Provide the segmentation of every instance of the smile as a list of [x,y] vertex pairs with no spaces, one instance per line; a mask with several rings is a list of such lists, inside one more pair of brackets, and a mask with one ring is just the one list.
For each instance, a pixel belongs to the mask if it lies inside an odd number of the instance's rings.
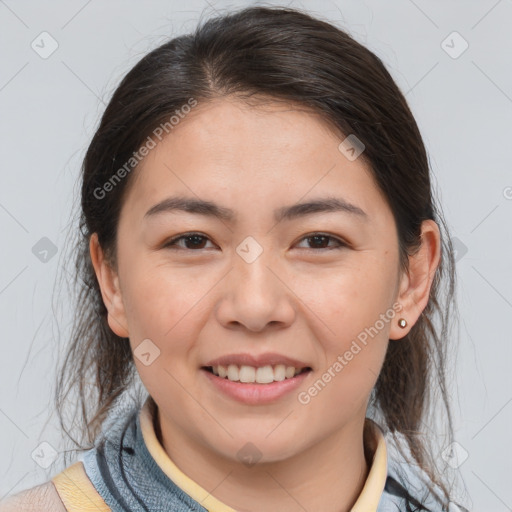
[[201,372],[206,378],[208,382],[215,390],[232,399],[248,405],[262,405],[274,402],[296,390],[312,371],[310,367],[299,369],[292,366],[288,367],[282,365],[257,367],[231,365],[227,366],[218,365],[214,366],[202,367]]

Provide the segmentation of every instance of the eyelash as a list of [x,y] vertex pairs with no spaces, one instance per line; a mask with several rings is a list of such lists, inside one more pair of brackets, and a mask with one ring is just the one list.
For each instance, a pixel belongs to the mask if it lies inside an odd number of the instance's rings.
[[[333,240],[340,245],[336,247],[316,248],[305,248],[308,250],[317,252],[344,248],[349,246],[340,239],[329,234],[320,232],[315,232],[302,237],[299,242],[319,236]],[[175,237],[164,244],[163,248],[167,248],[173,250],[177,250],[196,251],[193,249],[184,248],[182,247],[178,249],[176,244],[179,240],[190,238],[195,236],[203,238],[208,239],[208,237],[201,233],[191,232]],[[197,249],[198,251],[202,249]]]

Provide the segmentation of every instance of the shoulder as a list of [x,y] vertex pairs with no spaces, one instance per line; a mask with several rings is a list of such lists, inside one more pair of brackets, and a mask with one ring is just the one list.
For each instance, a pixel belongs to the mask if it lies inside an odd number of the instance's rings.
[[[405,480],[399,481],[388,473],[382,500],[382,512],[405,510],[435,512],[470,512],[461,505],[452,501],[447,502],[448,498],[442,496],[441,489],[430,482],[431,486],[425,482],[419,487],[418,482],[413,480],[413,485]],[[397,508],[388,508],[392,506],[397,506]],[[381,512],[380,506],[377,512]],[[437,492],[432,492],[434,488]]]
[[40,485],[28,489],[14,495],[8,497],[0,502],[0,512],[66,512],[66,508],[62,502],[53,482],[51,480]]

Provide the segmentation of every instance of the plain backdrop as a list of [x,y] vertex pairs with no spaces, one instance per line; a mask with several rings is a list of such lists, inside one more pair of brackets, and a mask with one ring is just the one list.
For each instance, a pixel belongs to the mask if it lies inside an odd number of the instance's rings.
[[[59,456],[60,436],[57,421],[51,414],[52,392],[59,349],[55,341],[57,314],[52,306],[52,294],[77,191],[76,183],[82,158],[105,106],[122,76],[148,51],[170,38],[193,29],[200,18],[252,3],[214,0],[160,1],[61,0],[49,2],[0,0],[0,141],[1,145],[0,200],[1,257],[0,274],[0,312],[3,331],[0,364],[0,498],[45,481],[56,472],[50,463]],[[510,319],[512,315],[512,178],[510,154],[512,143],[512,0],[445,1],[405,0],[313,0],[286,4],[328,18],[377,54],[384,62],[406,96],[419,125],[429,153],[434,181],[457,249],[458,295],[460,314],[460,348],[450,392],[454,399],[458,465],[470,494],[472,510],[501,512],[512,509],[512,452],[510,438],[512,420],[512,396]],[[64,305],[57,324],[64,342],[71,316]]]

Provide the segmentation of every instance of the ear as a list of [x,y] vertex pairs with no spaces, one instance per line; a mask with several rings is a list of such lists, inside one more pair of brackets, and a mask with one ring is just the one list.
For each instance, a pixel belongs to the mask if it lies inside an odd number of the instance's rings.
[[93,233],[90,238],[89,248],[92,262],[101,291],[103,301],[108,311],[108,323],[113,332],[119,336],[125,338],[129,337],[124,306],[117,273],[106,260],[102,249],[98,240],[97,233]]
[[[435,221],[430,219],[422,222],[421,233],[421,245],[417,252],[409,257],[409,271],[401,276],[397,301],[402,307],[401,311],[397,314],[390,330],[390,339],[395,340],[401,339],[408,333],[419,317],[428,303],[431,286],[440,261],[441,251],[441,241],[439,228]],[[401,317],[407,321],[407,326],[403,328],[398,327],[398,321]]]

